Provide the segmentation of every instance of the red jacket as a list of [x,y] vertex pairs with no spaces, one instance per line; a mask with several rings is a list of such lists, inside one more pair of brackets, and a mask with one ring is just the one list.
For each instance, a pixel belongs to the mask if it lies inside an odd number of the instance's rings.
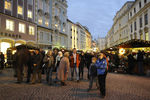
[[[80,62],[79,58],[79,54],[76,54],[76,65],[78,69],[79,67]],[[74,65],[74,58],[72,53],[72,56],[70,58],[70,67],[72,67],[73,69]]]

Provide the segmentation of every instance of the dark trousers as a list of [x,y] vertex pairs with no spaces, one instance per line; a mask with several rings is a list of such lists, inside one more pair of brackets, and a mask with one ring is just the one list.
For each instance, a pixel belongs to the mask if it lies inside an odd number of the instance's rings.
[[0,62],[0,69],[3,69],[4,67],[4,62]]
[[79,77],[83,79],[84,67],[84,65],[80,65],[79,68]]
[[143,75],[144,73],[143,62],[141,61],[138,62],[138,67],[139,75]]
[[17,69],[17,80],[18,82],[22,82],[23,80],[23,68],[25,67],[21,67],[24,65],[20,66],[18,66]]
[[35,67],[34,65],[33,70],[32,83],[35,83],[36,81],[36,75],[38,75],[38,82],[41,82],[41,76],[42,78],[41,73],[41,69],[36,66]]
[[98,80],[100,88],[100,92],[104,97],[106,94],[106,84],[105,86],[106,82],[105,84],[106,80],[106,75],[108,74],[103,74],[105,75],[98,75]]
[[28,66],[27,75],[27,82],[30,82],[31,75],[32,71],[32,67],[30,66]]
[[46,80],[48,84],[52,84],[52,77],[53,67],[49,67],[47,68],[46,69]]

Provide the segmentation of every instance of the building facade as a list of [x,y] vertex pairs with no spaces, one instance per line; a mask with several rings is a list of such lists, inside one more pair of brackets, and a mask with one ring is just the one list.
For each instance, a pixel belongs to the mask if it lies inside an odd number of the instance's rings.
[[91,33],[90,33],[88,28],[86,27],[84,27],[86,35],[86,51],[91,49],[92,42],[92,38]]
[[107,48],[109,48],[122,43],[133,39],[137,39],[141,40],[150,41],[150,26],[149,22],[150,18],[150,0],[137,0],[133,1],[129,1],[126,3],[125,3],[123,7],[119,10],[114,18],[114,22],[113,25],[107,34],[106,38]]
[[62,47],[66,48],[67,46],[67,40],[66,42],[67,38],[67,31],[66,33],[67,27],[67,6],[68,8],[67,3],[67,1],[65,0],[52,0],[52,21],[53,37],[53,47],[57,47],[58,48]]
[[34,17],[35,9],[34,5],[35,1],[33,0],[0,0],[0,35],[0,51],[6,54],[6,50],[11,47],[16,46],[21,44],[25,44],[36,45],[36,27],[37,27],[35,23],[35,15]]
[[129,20],[128,25],[130,33],[129,36],[130,41],[132,39],[138,39],[148,41],[150,41],[150,0],[136,0],[129,11],[128,16],[129,14]]
[[52,0],[35,0],[35,9],[36,7],[35,14],[35,20],[37,24],[37,43],[39,47],[45,50],[51,49],[52,47],[53,32],[52,27]]
[[78,22],[75,24],[77,25],[78,33],[78,49],[81,50],[85,51],[86,49],[86,35],[84,27]]
[[106,43],[106,38],[98,38],[97,43],[98,41],[98,47],[100,51],[106,49],[106,45],[105,47]]

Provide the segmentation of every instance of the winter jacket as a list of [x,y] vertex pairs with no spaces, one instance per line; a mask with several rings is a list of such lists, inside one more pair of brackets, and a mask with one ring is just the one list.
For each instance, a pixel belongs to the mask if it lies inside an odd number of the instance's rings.
[[[76,65],[78,69],[79,67],[80,62],[79,58],[79,54],[76,54]],[[74,58],[72,53],[72,56],[70,58],[70,65],[73,69],[74,65]]]
[[43,61],[46,65],[46,67],[54,67],[54,60],[53,56],[44,55],[46,56],[44,57]]
[[101,59],[98,59],[95,64],[95,65],[97,69],[97,74],[100,75],[104,75],[106,73],[107,69],[107,62],[105,58]]
[[92,63],[89,68],[89,75],[92,77],[96,77],[97,75],[97,69],[94,63]]

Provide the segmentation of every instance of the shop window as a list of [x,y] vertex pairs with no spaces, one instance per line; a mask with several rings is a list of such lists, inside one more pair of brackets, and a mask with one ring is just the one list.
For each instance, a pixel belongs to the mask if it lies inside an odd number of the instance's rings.
[[18,6],[18,14],[23,15],[23,8],[20,6]]
[[32,18],[32,11],[30,10],[28,10],[28,18]]
[[1,46],[1,53],[2,51],[5,55],[7,51],[7,49],[11,47],[11,44],[7,42],[1,42],[0,46],[1,44],[0,48]]
[[10,10],[11,12],[12,7],[10,6],[12,6],[10,1],[5,1],[5,9]]
[[30,35],[34,35],[35,33],[35,28],[33,26],[29,26],[29,33]]
[[19,32],[24,33],[25,33],[25,24],[19,23]]
[[145,40],[148,41],[149,41],[149,33],[147,31],[145,34]]
[[6,22],[6,30],[14,31],[14,21],[10,20],[7,19]]

